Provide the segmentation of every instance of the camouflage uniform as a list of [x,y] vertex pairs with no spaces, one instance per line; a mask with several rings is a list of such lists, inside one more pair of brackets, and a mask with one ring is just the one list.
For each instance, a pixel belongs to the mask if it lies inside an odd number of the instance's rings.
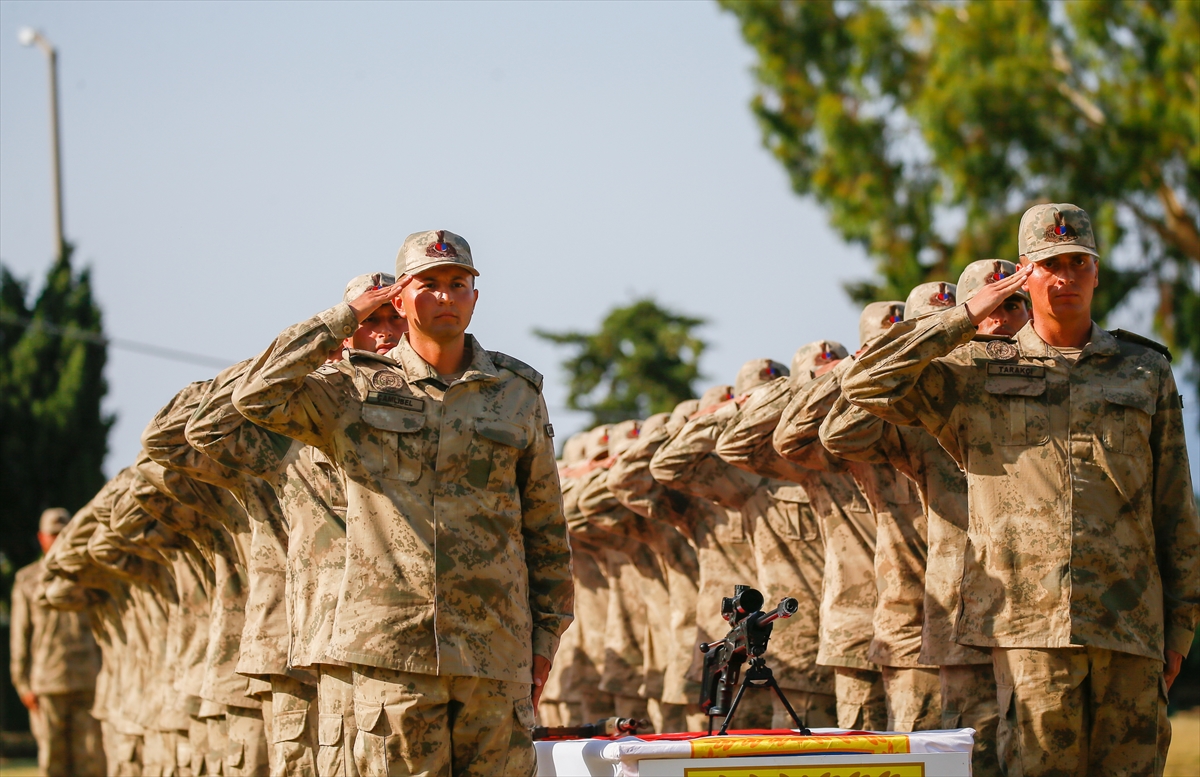
[[[616,458],[607,472],[606,483],[608,490],[618,502],[641,517],[645,523],[638,522],[658,557],[666,578],[670,624],[662,697],[663,705],[670,705],[664,717],[669,717],[680,730],[703,730],[707,719],[697,704],[699,684],[687,676],[697,649],[696,616],[699,570],[696,548],[678,527],[688,524],[684,516],[693,508],[694,499],[679,492],[670,492],[654,480],[648,471],[653,455],[673,433],[667,414],[662,414],[646,420],[636,441]],[[677,412],[675,430],[681,427],[686,417],[686,408]],[[693,400],[682,404],[694,406],[699,403]]]
[[19,570],[13,582],[10,630],[10,675],[19,695],[33,693],[37,697],[38,709],[29,716],[39,744],[39,768],[42,774],[58,776],[103,775],[104,771],[100,726],[90,713],[94,698],[100,656],[86,612],[61,611],[46,606],[43,600],[45,567],[42,559]]
[[[267,723],[254,678],[286,673],[288,630],[283,602],[282,519],[277,500],[266,482],[229,470],[196,450],[185,440],[185,425],[211,387],[211,380],[186,386],[148,425],[142,436],[143,446],[154,461],[177,476],[162,487],[168,493],[207,518],[228,534],[214,531],[210,537],[222,545],[214,566],[221,595],[213,598],[208,662],[214,671],[208,675],[201,696],[217,705],[201,709],[207,713],[210,752],[225,747],[224,772],[228,777],[256,777],[267,774],[270,768]],[[230,667],[242,680],[229,674]]]
[[[357,328],[356,314],[345,302],[285,331],[255,363],[234,392],[235,407],[256,424],[328,452],[347,477],[347,561],[328,656],[354,665],[354,700],[358,731],[354,752],[361,773],[373,774],[403,767],[415,771],[448,769],[453,757],[455,773],[494,772],[500,763],[510,773],[533,772],[531,673],[533,655],[552,660],[560,636],[572,616],[569,554],[547,412],[540,394],[541,375],[505,354],[485,351],[468,335],[469,364],[462,376],[446,383],[404,338],[388,355],[359,364],[324,364],[326,355]],[[418,242],[425,252],[470,260],[467,242],[449,232],[410,236],[400,254],[403,260]],[[451,701],[465,705],[450,730],[446,707]]]
[[[844,357],[846,349],[833,341],[819,341],[800,348],[793,358],[793,375],[777,378],[751,393],[719,440],[716,453],[726,462],[775,482],[797,484],[795,507],[786,504],[774,520],[758,521],[754,536],[761,584],[766,588],[790,589],[819,597],[821,607],[806,620],[788,619],[771,646],[776,661],[784,666],[780,683],[789,688],[792,674],[806,685],[813,700],[808,716],[815,726],[825,721],[857,729],[886,722],[879,675],[866,658],[871,632],[870,619],[861,596],[870,595],[870,606],[874,605],[873,587],[854,582],[846,572],[850,549],[868,547],[873,538],[873,518],[852,479],[840,472],[822,472],[799,466],[780,457],[771,441],[783,411],[798,387],[810,379],[816,358]],[[861,571],[865,564],[848,564],[849,572]]]
[[[741,510],[754,494],[761,480],[729,466],[713,453],[717,439],[736,411],[732,386],[717,386],[700,399],[701,410],[723,403],[716,411],[693,417],[654,453],[648,470],[655,480],[668,489],[685,493],[695,498],[695,506],[682,518],[689,522],[680,527],[693,538],[697,551],[700,576],[697,598],[697,642],[708,642],[723,638],[730,628],[720,614],[721,598],[732,594],[733,584],[755,585],[757,573],[745,515]],[[751,694],[743,700],[736,725],[746,728],[770,726],[771,703],[764,694]],[[702,659],[697,651],[689,675],[698,681]]]
[[[1111,335],[1093,324],[1089,341],[1074,364],[1044,342],[1030,323],[1012,341],[970,342],[976,331],[962,307],[894,327],[887,339],[863,355],[843,381],[847,399],[894,423],[919,424],[935,436],[967,474],[971,508],[962,601],[955,636],[962,643],[993,648],[1002,717],[1001,749],[1006,729],[1012,734],[1010,768],[1029,773],[1159,772],[1168,735],[1162,667],[1164,648],[1187,654],[1200,613],[1200,571],[1193,562],[1200,549],[1200,527],[1192,498],[1179,395],[1167,360],[1138,337]],[[1023,219],[1022,246],[1034,262],[1052,251],[1095,249],[1086,213],[1065,205],[1036,207]],[[1046,249],[1024,232],[1044,229]]]

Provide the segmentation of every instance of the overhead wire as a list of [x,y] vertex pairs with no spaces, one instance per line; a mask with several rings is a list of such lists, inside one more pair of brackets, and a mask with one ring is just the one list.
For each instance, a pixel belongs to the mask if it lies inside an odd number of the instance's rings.
[[223,358],[121,338],[109,337],[96,332],[87,331],[73,325],[61,326],[45,321],[18,316],[8,312],[0,312],[0,323],[39,329],[66,338],[103,345],[164,359],[208,367],[223,368],[235,363],[237,360]]

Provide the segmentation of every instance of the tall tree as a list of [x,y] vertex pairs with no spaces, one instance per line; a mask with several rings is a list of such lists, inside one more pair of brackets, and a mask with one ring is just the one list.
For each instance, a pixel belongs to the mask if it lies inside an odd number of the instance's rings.
[[1102,318],[1140,286],[1154,302],[1158,336],[1200,364],[1200,3],[1195,0],[1127,0],[1052,2],[809,0],[718,0],[740,23],[744,38],[756,50],[758,92],[752,103],[766,146],[787,170],[796,193],[815,198],[844,239],[863,247],[878,264],[879,277],[846,286],[855,300],[902,298],[915,283],[953,277],[971,260],[994,257],[1016,259],[1019,215],[1032,203],[1070,201],[1091,213],[1103,256],[1097,315]]
[[670,411],[680,401],[694,397],[693,384],[699,377],[698,361],[707,344],[693,333],[705,321],[662,308],[653,299],[640,299],[627,306],[615,308],[607,314],[597,333],[534,331],[537,336],[557,344],[573,347],[577,352],[562,363],[570,376],[569,408],[591,412],[595,424],[612,423],[633,418],[644,418],[653,413]]
[[82,507],[106,481],[101,468],[107,449],[107,436],[115,419],[100,408],[108,387],[103,375],[107,354],[102,332],[101,313],[94,299],[88,270],[73,271],[71,259],[72,249],[69,245],[48,271],[44,287],[32,307],[27,304],[27,284],[11,274],[7,267],[0,267],[0,473],[0,527],[0,548],[17,567],[33,561],[39,552],[34,538],[43,508],[59,506],[72,510]]

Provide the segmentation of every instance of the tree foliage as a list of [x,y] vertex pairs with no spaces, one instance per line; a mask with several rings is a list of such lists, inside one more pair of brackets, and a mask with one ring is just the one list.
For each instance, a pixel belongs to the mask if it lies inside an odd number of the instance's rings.
[[570,376],[568,407],[591,412],[595,424],[611,423],[672,410],[677,403],[695,396],[693,385],[700,375],[697,363],[707,344],[693,333],[705,321],[664,309],[651,299],[639,299],[628,306],[615,308],[607,314],[597,333],[535,331],[536,335],[551,342],[576,348],[576,353],[562,363]]
[[739,20],[744,37],[757,53],[755,112],[767,147],[787,170],[796,193],[814,198],[826,211],[833,227],[876,260],[880,277],[846,286],[856,301],[904,297],[917,282],[954,278],[970,260],[995,257],[1016,259],[1018,218],[1029,205],[1045,201],[1074,202],[1091,214],[1104,259],[1096,312],[1101,318],[1140,286],[1156,300],[1155,327],[1168,344],[1200,358],[1200,3],[1195,0],[1124,0],[1052,2],[809,0],[719,0]]
[[89,270],[72,271],[70,246],[49,270],[43,290],[30,307],[26,283],[12,275],[7,267],[0,267],[0,473],[0,526],[4,527],[0,547],[17,568],[33,560],[39,552],[35,539],[41,510],[59,505],[73,511],[83,506],[106,481],[101,468],[107,449],[107,435],[115,419],[100,408],[108,387],[103,376],[108,351],[103,341],[101,315],[93,297]]

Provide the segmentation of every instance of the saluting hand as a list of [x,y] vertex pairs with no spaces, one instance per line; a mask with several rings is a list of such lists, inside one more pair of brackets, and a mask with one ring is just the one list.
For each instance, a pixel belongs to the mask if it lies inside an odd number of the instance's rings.
[[385,303],[395,304],[394,300],[399,297],[401,293],[412,281],[413,277],[408,274],[398,279],[396,283],[389,286],[381,286],[369,289],[348,304],[354,312],[357,320],[360,324],[378,308]]
[[1029,263],[1020,267],[1011,275],[993,283],[988,284],[966,303],[966,311],[972,324],[977,326],[983,321],[1006,300],[1021,289],[1032,271],[1035,263]]

